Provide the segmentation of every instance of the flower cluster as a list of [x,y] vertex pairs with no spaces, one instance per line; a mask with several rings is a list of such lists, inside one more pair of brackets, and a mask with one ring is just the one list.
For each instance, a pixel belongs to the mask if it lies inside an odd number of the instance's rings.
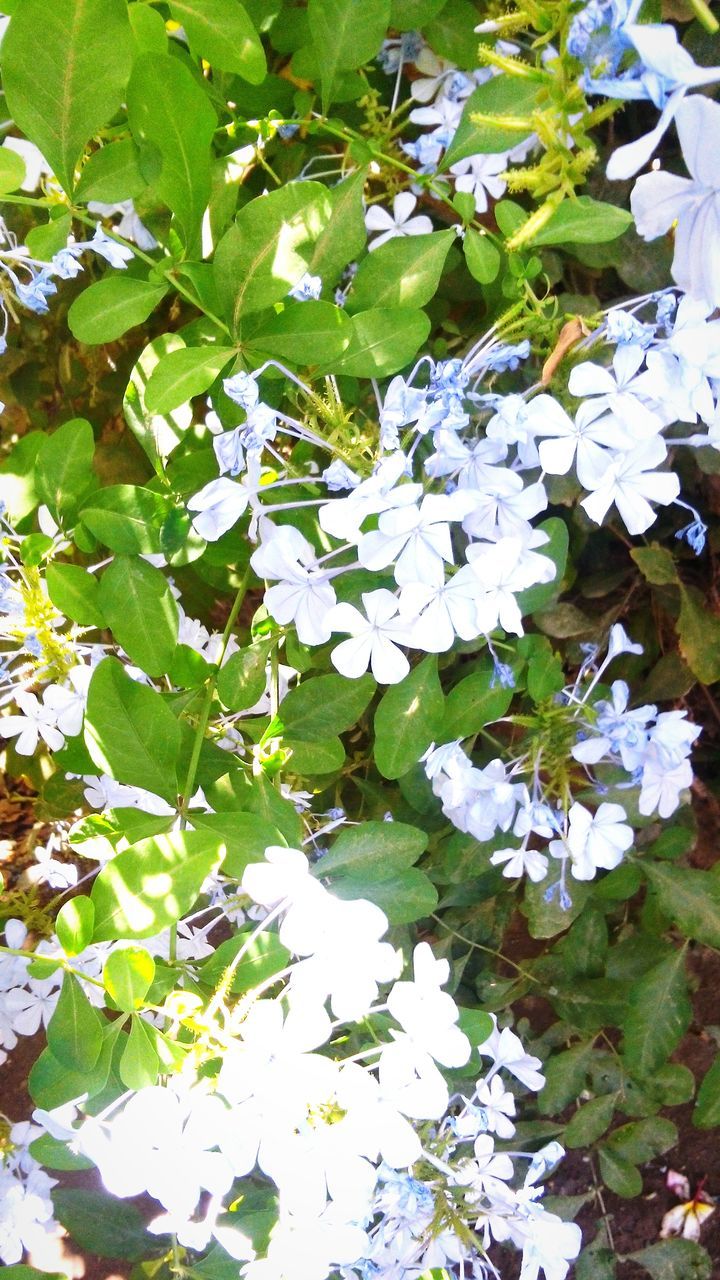
[[17,244],[17,238],[0,217],[0,312],[2,316],[2,329],[0,333],[0,354],[6,350],[9,321],[18,317],[14,309],[14,302],[37,314],[46,314],[49,309],[48,298],[57,292],[57,280],[72,279],[84,269],[79,260],[84,252],[91,251],[115,268],[124,269],[133,257],[133,251],[125,244],[108,235],[99,222],[92,238],[86,241],[75,241],[71,236],[66,246],[58,251],[49,262],[35,260],[26,246]]
[[57,1181],[49,1177],[29,1151],[29,1147],[33,1140],[42,1135],[42,1129],[25,1121],[13,1125],[0,1114],[0,1260],[8,1267],[21,1262],[25,1251],[31,1251],[39,1247],[48,1234],[57,1230],[50,1193]]
[[[655,705],[631,708],[627,682],[614,680],[607,697],[595,698],[607,665],[621,653],[641,653],[643,647],[631,643],[618,623],[612,628],[606,657],[598,666],[596,649],[593,645],[574,683],[558,694],[548,718],[561,728],[560,748],[588,770],[575,776],[563,769],[561,786],[557,787],[551,755],[551,738],[540,730],[530,751],[513,758],[507,765],[499,758],[478,769],[458,741],[429,749],[424,758],[425,771],[446,815],[460,831],[471,833],[479,842],[496,841],[497,834],[510,831],[522,840],[520,845],[492,849],[490,863],[503,867],[503,875],[512,879],[525,875],[536,884],[548,877],[549,857],[535,844],[542,840],[551,856],[560,862],[560,880],[547,891],[552,896],[557,890],[562,906],[571,905],[565,882],[568,869],[574,880],[593,880],[600,869],[615,869],[635,840],[623,805],[601,800],[594,811],[573,797],[573,789],[584,794],[590,781],[597,797],[606,794],[613,769],[624,771],[630,778],[612,784],[624,790],[637,786],[639,813],[667,818],[679,807],[681,796],[693,780],[688,756],[701,728],[688,722],[686,711],[659,712]],[[589,770],[598,766],[607,766],[597,777]],[[520,779],[529,775],[530,784]]]
[[[548,1268],[560,1278],[580,1247],[580,1230],[548,1213],[539,1202],[540,1182],[564,1154],[556,1142],[531,1156],[495,1144],[513,1139],[516,1099],[506,1080],[536,1091],[544,1085],[539,1060],[525,1053],[518,1036],[482,1017],[489,1033],[475,1048],[492,1063],[468,1096],[450,1093],[443,1068],[477,1075],[458,1006],[443,988],[449,978],[448,961],[436,961],[427,942],[415,946],[412,979],[401,978],[402,957],[384,937],[389,924],[383,912],[369,901],[337,899],[313,873],[304,852],[271,846],[264,862],[246,867],[241,888],[265,917],[251,937],[277,926],[277,942],[292,963],[234,1002],[227,996],[232,974],[246,955],[249,941],[237,952],[204,1016],[205,1039],[169,1084],[141,1088],[78,1124],[74,1103],[34,1118],[96,1164],[108,1190],[119,1197],[150,1193],[164,1209],[149,1225],[153,1233],[173,1232],[184,1247],[203,1250],[212,1238],[240,1262],[247,1280],[323,1279],[339,1266],[356,1275],[417,1277],[429,1267],[464,1263],[478,1278],[493,1273],[486,1252],[493,1242],[510,1241],[524,1251],[527,1276]],[[231,1206],[237,1199],[237,1181],[261,1173],[278,1196],[277,1220],[265,1251],[257,1251]],[[374,1042],[357,1049],[359,1029],[371,1022]],[[531,1160],[521,1186],[515,1186],[517,1160]]]

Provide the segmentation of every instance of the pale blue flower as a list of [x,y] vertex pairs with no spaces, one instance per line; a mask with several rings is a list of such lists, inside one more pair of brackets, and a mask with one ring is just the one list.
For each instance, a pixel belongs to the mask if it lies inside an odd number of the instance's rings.
[[125,269],[128,262],[132,260],[134,256],[132,249],[107,235],[99,222],[95,234],[91,240],[82,246],[95,252],[112,266],[117,269]]
[[295,286],[289,292],[289,297],[299,301],[318,300],[322,290],[322,280],[320,276],[314,276],[306,272]]

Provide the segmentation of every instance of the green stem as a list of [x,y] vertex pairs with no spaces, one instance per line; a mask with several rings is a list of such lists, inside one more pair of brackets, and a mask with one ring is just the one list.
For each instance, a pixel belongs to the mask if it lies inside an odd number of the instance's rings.
[[55,207],[58,202],[47,198],[38,198],[14,195],[3,194],[1,198],[0,203],[6,203],[45,208]]
[[231,634],[245,596],[250,575],[249,565],[244,574],[234,600],[223,634],[216,668],[208,678],[203,702],[198,719],[191,757],[180,801],[179,812],[182,830],[186,822],[187,808],[195,787],[195,783],[201,750],[210,716],[219,671],[228,646]]
[[[232,630],[245,596],[251,569],[248,565],[240,584],[223,633],[216,670],[212,672],[208,679],[196,727],[191,756],[185,781],[178,808],[180,831],[187,827],[187,809],[195,788],[195,783],[202,747],[210,717],[218,675],[228,645]],[[169,950],[168,960],[173,964],[177,958],[177,923],[170,925]]]
[[36,961],[42,964],[54,964],[65,972],[95,986],[104,989],[104,983],[71,966],[67,961],[50,956],[38,955],[34,952],[18,948],[12,948],[0,945],[0,953],[24,958],[30,962]]
[[539,980],[527,970],[500,952],[477,942],[460,933],[452,928],[439,916],[433,913],[430,917],[450,934],[470,947],[491,955],[510,965],[524,978],[539,985]]
[[720,24],[712,12],[708,4],[703,0],[689,0],[690,5],[694,12],[697,19],[709,34],[715,34],[720,27]]

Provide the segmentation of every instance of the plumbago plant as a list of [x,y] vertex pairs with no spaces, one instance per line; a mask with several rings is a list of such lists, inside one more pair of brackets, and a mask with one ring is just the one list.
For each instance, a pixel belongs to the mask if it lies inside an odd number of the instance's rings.
[[[678,1130],[661,1111],[696,1096],[695,1123],[709,1128],[720,1115],[720,1066],[699,1081],[671,1057],[689,1023],[688,945],[720,945],[720,880],[683,862],[693,843],[690,754],[700,732],[683,699],[720,678],[720,622],[713,611],[707,477],[718,473],[720,361],[720,115],[712,10],[695,0],[670,24],[654,0],[525,1],[516,8],[458,0],[167,0],[7,0],[0,63],[8,120],[0,149],[3,421],[0,726],[9,774],[32,783],[48,833],[30,888],[7,884],[0,919],[0,1041],[3,1057],[44,1026],[47,1041],[29,1075],[33,1117],[5,1116],[0,1145],[0,1258],[14,1275],[59,1221],[86,1249],[136,1262],[135,1275],[276,1280],[412,1280],[430,1271],[479,1278],[520,1272],[523,1280],[616,1275],[602,1185],[627,1198],[642,1191],[641,1164],[673,1147]],[[711,1261],[694,1238],[656,1243],[630,1256],[654,1277],[710,1277]],[[566,1146],[587,1149],[587,1193],[541,1198]],[[552,1014],[542,1035],[516,1017],[523,995],[544,995]],[[62,1185],[66,1171],[96,1168],[103,1192]],[[661,144],[669,160],[634,178]],[[576,1214],[591,1206],[585,1252]]]

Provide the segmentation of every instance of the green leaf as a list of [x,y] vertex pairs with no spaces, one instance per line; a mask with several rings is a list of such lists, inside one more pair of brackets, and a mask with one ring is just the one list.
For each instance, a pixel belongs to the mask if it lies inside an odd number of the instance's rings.
[[83,168],[75,192],[75,200],[79,202],[96,201],[106,203],[122,202],[140,195],[147,186],[140,167],[138,149],[131,138],[124,138],[100,148],[90,156]]
[[416,763],[433,740],[441,734],[444,715],[445,701],[437,674],[437,657],[429,654],[402,682],[389,687],[379,703],[374,720],[376,766],[384,778],[397,779]]
[[164,17],[161,13],[143,4],[134,3],[130,6],[129,13],[130,24],[137,52],[145,52],[166,53],[168,44]]
[[528,930],[533,938],[550,938],[566,931],[580,914],[586,905],[590,892],[587,883],[574,881],[567,887],[572,902],[569,908],[563,909],[556,893],[547,901],[546,896],[548,888],[547,880],[536,885],[528,880],[525,885],[521,911],[528,919]]
[[233,812],[231,813],[201,814],[193,815],[193,822],[199,829],[213,831],[226,845],[226,853],[223,865],[223,874],[237,880],[241,880],[247,865],[263,861],[268,847],[287,843],[280,831],[266,819],[254,813]]
[[432,19],[446,4],[448,0],[391,0],[390,25],[397,30],[404,31],[413,31],[419,29]]
[[655,862],[643,863],[643,870],[657,894],[661,911],[677,925],[685,936],[720,948],[720,879],[708,872]]
[[497,277],[500,267],[501,257],[500,252],[488,236],[467,228],[463,245],[466,263],[470,273],[480,284],[488,284],[493,282]]
[[[29,1150],[34,1159],[47,1168],[64,1171],[73,1171],[93,1168],[93,1162],[85,1157],[73,1153],[63,1141],[54,1138],[48,1133],[44,1133],[41,1137],[31,1142]],[[3,1270],[3,1280],[7,1273]]]
[[348,311],[352,313],[381,307],[421,307],[430,301],[435,295],[450,246],[456,238],[454,229],[424,235],[393,238],[366,256],[357,271],[347,302]]
[[178,445],[192,420],[192,413],[189,405],[165,415],[151,414],[145,403],[145,388],[159,362],[169,353],[186,347],[183,340],[178,334],[162,334],[146,346],[132,371],[123,402],[123,409],[127,423],[156,470],[160,469],[164,460]]
[[92,897],[95,908],[94,942],[118,938],[148,938],[177,921],[190,910],[196,900],[203,882],[224,856],[225,846],[215,832],[201,831],[179,831],[146,839],[119,854],[104,866],[93,885]]
[[90,683],[84,730],[86,744],[93,760],[100,770],[121,782],[147,789],[172,803],[177,800],[176,760],[180,744],[180,725],[160,695],[153,690],[132,680],[117,659],[108,657],[97,666]]
[[652,968],[631,986],[628,996],[628,1011],[623,1023],[624,1037],[624,1054],[631,1072],[642,1077],[651,1077],[656,1070],[663,1065],[684,1034],[691,1020],[692,1010],[688,995],[684,950],[677,950],[666,959]]
[[591,907],[582,912],[571,928],[562,944],[562,955],[565,964],[572,974],[577,974],[581,977],[597,977],[603,975],[608,948],[608,931],[604,913]]
[[217,693],[224,706],[231,711],[244,711],[254,706],[265,691],[267,680],[267,663],[271,645],[267,643],[258,643],[233,653],[221,668],[217,680]]
[[158,554],[161,550],[161,530],[172,509],[171,500],[164,495],[140,486],[121,484],[108,487],[94,494],[91,503],[81,511],[81,520],[94,535],[114,552],[130,554]]
[[423,311],[398,306],[398,308],[378,308],[357,313],[351,319],[350,342],[344,354],[333,365],[332,372],[361,377],[385,377],[397,372],[409,363],[426,341],[430,331],[430,321]]
[[328,302],[316,300],[290,302],[277,314],[270,314],[247,338],[248,347],[263,357],[268,356],[288,361],[293,365],[309,365],[338,360],[350,343],[351,323],[344,310]]
[[80,566],[60,563],[47,565],[46,574],[46,582],[50,600],[66,617],[85,626],[100,628],[105,625],[99,602],[99,584],[96,577]]
[[39,499],[35,491],[35,459],[45,437],[40,431],[31,431],[16,443],[9,456],[0,460],[0,473],[3,497],[8,509],[10,519],[15,523],[31,512],[38,505]]
[[692,1118],[695,1126],[701,1129],[708,1129],[720,1125],[720,1056],[718,1056],[705,1075],[700,1086]]
[[83,895],[79,895],[64,903],[57,915],[55,922],[55,931],[63,949],[69,956],[78,955],[88,946],[92,938],[94,923],[94,907],[90,897]]
[[322,99],[323,112],[327,112],[340,72],[357,69],[376,55],[385,37],[390,17],[390,0],[364,0],[361,18],[358,12],[356,0],[308,0],[308,14],[311,36],[321,67]]
[[144,391],[145,408],[152,414],[166,414],[206,391],[234,356],[236,349],[229,347],[183,347],[170,352],[159,360],[151,374]]
[[64,215],[56,205],[59,216],[52,217],[52,211],[48,222],[37,224],[29,230],[25,238],[25,242],[32,256],[42,261],[48,261],[61,249],[65,248],[72,229],[72,216],[68,213]]
[[47,1040],[50,1051],[59,1062],[75,1071],[92,1071],[99,1058],[103,1041],[103,1022],[89,1001],[77,979],[66,971],[63,976],[63,982],[58,1001],[47,1028]]
[[546,1083],[538,1098],[539,1109],[542,1115],[553,1115],[561,1111],[570,1103],[577,1099],[585,1087],[587,1076],[594,1054],[593,1042],[589,1041],[578,1045],[552,1057],[544,1064]]
[[471,736],[506,713],[512,701],[514,689],[506,689],[496,681],[493,663],[484,659],[481,668],[458,682],[447,695],[441,729],[439,737],[442,742]]
[[20,155],[9,147],[4,146],[0,148],[0,194],[3,194],[16,191],[22,184],[25,179],[26,173],[25,163]]
[[106,990],[122,1011],[131,1013],[140,1008],[152,984],[155,974],[155,960],[145,948],[129,947],[111,952],[106,959],[103,971],[103,982]]
[[570,1149],[590,1146],[604,1134],[612,1121],[616,1100],[614,1095],[607,1095],[590,1100],[578,1109],[566,1127],[564,1135],[564,1143]]
[[356,680],[348,680],[339,675],[331,674],[304,680],[297,688],[290,691],[282,701],[279,713],[287,735],[308,742],[322,742],[332,735],[340,734],[354,727],[367,707],[377,687],[372,676],[366,674]]
[[606,1147],[600,1147],[598,1152],[601,1177],[608,1188],[624,1199],[631,1199],[640,1194],[642,1190],[642,1178],[636,1167],[627,1160],[622,1158]]
[[713,1273],[713,1264],[706,1250],[693,1241],[685,1239],[668,1239],[628,1255],[626,1260],[632,1260],[646,1269],[655,1280],[711,1280]]
[[437,890],[425,873],[415,868],[411,868],[387,879],[379,880],[372,876],[338,876],[332,883],[333,894],[337,897],[353,901],[362,898],[372,901],[384,911],[391,925],[407,924],[429,916],[435,910],[438,900]]
[[150,676],[165,674],[171,664],[178,638],[178,609],[167,579],[159,570],[141,558],[118,555],[103,573],[100,583],[99,602],[107,626],[111,627],[115,639],[132,661]]
[[616,239],[632,225],[633,220],[630,212],[610,203],[597,201],[589,196],[579,196],[571,199],[565,199],[546,224],[528,241],[534,245],[563,245],[571,243],[599,244]]
[[693,672],[702,683],[709,685],[720,679],[720,619],[710,611],[702,593],[695,588],[682,586],[681,591],[681,607],[677,625],[681,654]]
[[31,1068],[28,1079],[28,1087],[32,1100],[40,1107],[51,1110],[85,1094],[93,1098],[105,1088],[110,1071],[115,1041],[120,1028],[119,1024],[106,1024],[101,1052],[93,1070],[89,1071],[63,1064],[46,1047]]
[[165,54],[146,53],[137,58],[128,84],[127,101],[130,126],[138,145],[161,159],[160,174],[153,180],[148,194],[171,209],[179,225],[187,256],[191,257],[200,251],[201,226],[211,189],[211,149],[217,118],[207,93],[191,72],[178,58]]
[[65,1280],[66,1273],[51,1272],[41,1271],[31,1266],[23,1264],[16,1264],[3,1267],[3,1280]]
[[232,938],[220,944],[215,951],[201,966],[198,975],[200,981],[213,988],[219,984],[226,969],[241,948],[245,948],[245,955],[234,969],[230,990],[235,994],[240,994],[255,987],[286,967],[291,955],[279,941],[277,934],[267,931],[253,937],[254,929],[246,929],[239,932]]
[[307,262],[300,249],[318,238],[331,216],[332,208],[327,189],[317,182],[297,181],[250,201],[240,211],[234,223],[219,242],[214,259],[215,279],[224,313],[234,334],[238,332],[242,317],[282,301],[307,270]]
[[78,1246],[100,1257],[123,1259],[134,1261],[153,1257],[167,1250],[169,1238],[150,1234],[146,1231],[143,1217],[135,1205],[127,1201],[117,1199],[102,1192],[75,1188],[54,1188],[52,1197],[55,1215]]
[[621,1126],[612,1132],[607,1140],[605,1148],[621,1158],[635,1164],[645,1163],[670,1149],[677,1142],[678,1134],[676,1126],[666,1118],[659,1116],[653,1116]]
[[678,575],[675,561],[670,551],[654,543],[653,546],[632,548],[629,554],[638,566],[645,579],[653,585],[670,585],[678,582]]
[[315,243],[309,266],[310,273],[320,276],[326,288],[336,284],[345,266],[357,259],[366,245],[367,235],[364,219],[363,192],[367,176],[367,167],[363,167],[331,190],[332,210],[330,219]]
[[299,774],[325,774],[334,772],[342,767],[345,760],[345,749],[339,737],[335,736],[322,741],[306,742],[296,738],[285,736],[282,744],[292,751],[292,768]]
[[119,1065],[119,1075],[122,1082],[128,1089],[137,1090],[156,1085],[159,1067],[159,1060],[152,1037],[152,1033],[140,1017],[132,1017],[130,1027]]
[[171,0],[169,5],[173,18],[183,26],[192,52],[208,61],[215,68],[235,73],[253,84],[260,84],[266,75],[266,61],[262,43],[244,6],[237,0]]
[[580,1031],[596,1031],[607,1025],[620,1025],[625,1009],[625,986],[621,981],[607,978],[584,978],[574,977],[565,985],[557,984],[557,993],[552,995],[552,1003],[561,1018]]
[[3,39],[1,60],[3,85],[9,113],[25,135],[39,147],[67,192],[72,192],[75,170],[87,142],[113,115],[123,101],[132,55],[132,41],[125,0],[54,0],[50,6],[43,0],[23,0]]
[[[534,108],[538,90],[537,82],[500,74],[476,88],[466,101],[460,121],[450,146],[443,157],[438,169],[445,172],[454,163],[477,154],[499,153],[514,147],[532,132],[532,124],[528,117],[527,133],[503,126],[501,116],[526,117]],[[475,123],[472,118],[475,113],[498,116],[498,123]]]
[[144,322],[167,293],[167,286],[132,277],[113,273],[92,284],[76,297],[68,312],[68,325],[75,338],[82,343],[93,345],[114,341],[130,329]]
[[474,31],[479,14],[477,8],[467,0],[446,0],[440,11],[423,27],[423,35],[433,51],[444,58],[465,70],[473,70],[477,67],[478,58],[477,54],[478,38]]
[[587,1248],[583,1249],[576,1262],[574,1268],[575,1280],[616,1280],[616,1255],[614,1251],[606,1247],[604,1243],[606,1236],[602,1231]]
[[92,465],[94,453],[94,436],[91,424],[84,419],[73,419],[65,423],[45,439],[38,453],[36,463],[36,486],[39,498],[46,503],[55,519],[59,521],[72,521],[79,505],[95,481]]
[[395,822],[368,821],[341,831],[331,848],[313,868],[313,874],[321,878],[338,873],[345,875],[372,877],[379,881],[390,879],[416,862],[427,846],[428,838],[425,832],[407,824]]

